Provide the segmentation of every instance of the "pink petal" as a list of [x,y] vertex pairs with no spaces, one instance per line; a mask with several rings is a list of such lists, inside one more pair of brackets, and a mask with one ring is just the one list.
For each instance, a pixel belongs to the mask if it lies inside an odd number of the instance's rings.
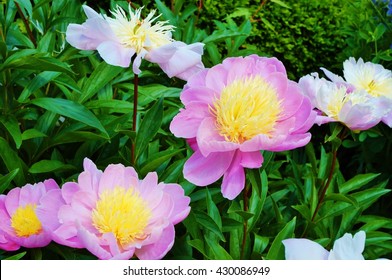
[[204,119],[201,123],[197,132],[197,136],[196,136],[199,149],[203,156],[207,157],[210,153],[219,152],[227,152],[235,150],[239,148],[240,144],[226,141],[223,136],[220,135],[217,130],[216,125],[215,118],[209,117]]
[[52,190],[42,197],[40,201],[40,205],[38,205],[36,209],[36,213],[41,223],[43,228],[47,231],[51,232],[58,228],[60,225],[58,217],[58,212],[60,207],[65,204],[65,202],[62,196],[61,189]]
[[109,41],[115,41],[116,38],[108,23],[101,17],[96,17],[89,19],[81,25],[77,24],[69,24],[66,31],[66,39],[69,44],[78,49],[85,50],[95,50],[102,42]]
[[287,239],[282,241],[285,247],[285,256],[286,260],[324,260],[328,259],[329,252],[322,247],[322,246],[315,242],[307,239],[298,239],[293,238]]
[[235,151],[228,152],[224,152],[212,153],[207,157],[202,156],[201,151],[196,151],[187,161],[184,166],[183,172],[185,179],[196,185],[201,186],[205,186],[211,184],[219,179],[226,171],[229,167],[233,158]]
[[220,98],[220,94],[222,90],[226,87],[227,83],[227,71],[225,67],[221,64],[212,67],[207,73],[205,83],[206,81],[206,87],[207,87],[213,90],[217,94],[216,98]]
[[264,160],[262,155],[260,151],[256,151],[254,152],[241,152],[241,160],[240,164],[242,167],[251,168],[260,168]]
[[[75,193],[81,190],[80,185],[76,183],[72,182],[67,182],[62,186],[61,190],[63,198],[66,203],[66,204],[70,204]],[[79,175],[79,179],[84,173],[84,172]],[[90,188],[85,188],[88,189]]]
[[192,138],[196,137],[197,131],[199,127],[202,120],[210,115],[208,106],[206,104],[198,102],[193,102],[188,104],[187,108],[180,110],[180,113],[174,117],[170,125],[170,131],[177,137],[188,138]]
[[[278,72],[274,72],[265,77],[266,82],[269,84],[274,88],[278,98],[284,102],[283,104],[284,104],[289,95],[293,94],[297,97],[295,98],[300,98],[300,102],[304,96],[299,94],[295,94],[295,91],[299,92],[299,90],[291,85],[290,84],[290,89],[288,89],[288,81],[286,76],[282,73]],[[286,105],[284,108],[286,109]]]
[[191,75],[195,74],[205,67],[203,66],[201,60],[201,56],[203,52],[203,43],[196,43],[191,45],[187,45],[182,42],[177,41],[152,50],[146,55],[146,59],[151,62],[158,63],[162,69],[170,78],[175,76],[187,80]]
[[[125,67],[125,68],[130,66],[132,56],[135,54],[135,50],[130,48],[126,48],[118,42],[114,41],[104,41],[97,46],[97,49],[101,57],[109,64],[116,66]],[[139,75],[140,71],[138,71],[138,66],[137,69],[133,69],[134,73]],[[139,62],[141,58],[137,56]],[[135,58],[135,64],[137,64]]]
[[129,177],[125,175],[125,169],[123,165],[121,164],[110,164],[105,170],[100,179],[99,186],[99,193],[101,193],[107,189],[112,189],[116,187],[122,187],[127,189],[131,186],[135,186],[138,185],[138,178],[133,176],[134,172],[130,173]]
[[93,10],[93,9],[86,5],[83,5],[82,7],[87,17],[87,18],[91,19],[89,18],[95,18],[97,17],[102,18],[102,16]]
[[[303,102],[304,102],[305,97],[304,95],[300,93],[298,86],[297,86],[290,83],[286,85],[287,87],[287,92],[284,92],[284,94],[280,94],[281,98],[281,106],[282,110],[279,117],[279,120],[284,120],[293,116],[298,112],[301,107]],[[307,111],[309,111],[313,108],[311,108]]]
[[64,224],[66,225],[62,225],[52,233],[52,238],[56,243],[70,247],[75,248],[84,248],[84,244],[81,241],[77,236],[78,232],[76,226],[73,224]]
[[245,174],[244,169],[241,165],[241,152],[238,151],[232,161],[230,166],[223,176],[222,186],[222,190],[221,190],[223,197],[228,198],[226,199],[232,200],[239,195],[240,192],[244,189],[245,183]]
[[85,248],[100,259],[108,259],[112,258],[112,255],[106,250],[101,247],[99,238],[95,235],[91,233],[84,229],[84,228],[80,227],[78,230],[78,237],[81,241]]
[[176,184],[165,184],[164,188],[164,192],[170,195],[170,196],[174,203],[174,207],[171,214],[170,218],[169,218],[171,223],[176,224],[177,224],[183,220],[187,217],[190,211],[190,207],[189,206],[190,202],[190,198],[184,195],[184,191],[182,187],[180,185]]
[[142,196],[144,200],[148,202],[148,206],[152,209],[158,206],[161,201],[164,194],[163,190],[162,190],[161,186],[158,186],[158,177],[156,172],[149,172],[146,176],[140,183],[138,187],[139,192],[140,190],[140,195]]
[[189,88],[183,91],[181,94],[180,98],[185,107],[188,107],[189,104],[193,104],[194,102],[201,103],[212,106],[216,100],[218,94],[211,89],[206,87],[202,87],[196,86],[195,87]]
[[12,188],[8,193],[4,201],[4,205],[6,210],[7,210],[9,216],[11,217],[17,209],[19,206],[19,199],[21,188]]
[[275,148],[274,147],[284,142],[287,137],[287,135],[274,135],[272,139],[266,135],[263,134],[257,135],[251,139],[246,141],[245,142],[241,144],[240,149],[242,152],[252,152],[262,150],[266,150],[271,151]]
[[174,227],[171,223],[169,226],[164,229],[158,241],[152,244],[143,247],[139,249],[136,249],[135,253],[137,257],[141,260],[155,260],[162,259],[172,247],[174,243],[175,232]]

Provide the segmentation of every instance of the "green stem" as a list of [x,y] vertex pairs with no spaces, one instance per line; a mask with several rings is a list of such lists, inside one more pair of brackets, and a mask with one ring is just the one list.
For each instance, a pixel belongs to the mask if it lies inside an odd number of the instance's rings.
[[[136,134],[137,126],[137,114],[138,96],[138,75],[136,74],[134,74],[134,91],[133,110],[133,124],[132,129]],[[133,142],[132,140],[131,155],[131,161],[132,165],[135,165],[135,144],[136,138]]]

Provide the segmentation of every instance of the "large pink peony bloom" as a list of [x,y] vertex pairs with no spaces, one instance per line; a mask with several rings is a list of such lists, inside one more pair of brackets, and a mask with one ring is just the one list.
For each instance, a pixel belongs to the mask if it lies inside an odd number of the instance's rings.
[[33,185],[28,184],[21,188],[15,188],[9,191],[8,195],[0,195],[0,249],[11,251],[17,250],[21,247],[32,248],[43,247],[47,245],[51,242],[51,234],[46,230],[47,226],[44,220],[40,219],[37,214],[38,209],[43,207],[42,202],[46,195],[52,192],[58,191],[59,187],[54,180],[50,179]]
[[129,18],[124,10],[118,6],[112,13],[114,18],[99,14],[87,6],[83,6],[84,11],[87,16],[87,20],[82,24],[70,24],[67,29],[66,34],[66,40],[73,46],[82,50],[97,50],[103,59],[109,64],[128,68],[133,60],[133,72],[139,75],[142,58],[158,64],[166,74],[170,77],[174,76],[185,80],[200,70],[204,68],[201,58],[203,51],[203,43],[197,43],[187,45],[182,42],[176,42],[171,37],[171,33],[174,27],[166,22],[155,22],[158,17],[154,17],[155,11],[152,11],[145,19],[141,19],[141,7],[133,12],[129,5]]
[[259,150],[278,151],[289,150],[306,145],[310,141],[311,135],[307,132],[314,122],[316,113],[312,109],[310,100],[302,94],[299,87],[295,82],[288,80],[284,66],[277,58],[266,58],[253,55],[247,57],[229,58],[224,60],[222,64],[204,70],[189,79],[181,95],[182,102],[185,106],[173,120],[170,126],[171,131],[175,136],[186,138],[195,152],[185,164],[183,173],[186,179],[198,186],[206,186],[216,181],[223,176],[222,189],[223,196],[229,199],[234,199],[244,187],[245,177],[244,168],[259,168],[264,160]]
[[161,259],[173,246],[175,235],[174,225],[186,218],[190,210],[189,204],[190,199],[184,195],[183,189],[177,184],[170,184],[158,183],[157,173],[149,173],[143,180],[139,180],[134,168],[116,164],[109,165],[102,173],[89,159],[84,159],[84,171],[79,176],[77,183],[69,182],[63,185],[61,192],[53,193],[44,203],[46,211],[38,212],[39,216],[47,219],[51,223],[57,220],[57,226],[50,228],[53,232],[53,240],[61,244],[78,248],[85,248],[100,259],[130,259],[134,254],[140,259]]
[[320,114],[317,116],[316,121],[319,125],[330,122],[340,122],[344,124],[349,128],[353,130],[366,130],[376,125],[381,121],[385,123],[389,126],[392,126],[392,71],[385,69],[381,65],[368,62],[365,63],[361,58],[357,62],[354,58],[350,58],[343,63],[344,78],[334,74],[326,69],[321,68],[330,81],[319,77],[317,73],[313,73],[305,76],[300,79],[299,84],[305,94],[311,99],[313,107],[319,110]]

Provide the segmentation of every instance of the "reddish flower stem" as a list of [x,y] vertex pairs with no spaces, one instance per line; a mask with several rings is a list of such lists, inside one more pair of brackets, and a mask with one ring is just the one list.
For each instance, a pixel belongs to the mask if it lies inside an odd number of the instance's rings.
[[35,47],[37,47],[37,43],[35,38],[30,28],[29,23],[27,19],[24,15],[22,10],[17,2],[14,2],[18,11],[19,16],[21,17],[27,32],[30,39]]
[[329,186],[330,186],[331,182],[333,178],[334,172],[335,167],[337,158],[337,149],[334,149],[333,154],[332,162],[330,172],[326,183],[321,193],[319,198],[318,203],[311,219],[312,223],[313,222],[319,210],[324,199]]

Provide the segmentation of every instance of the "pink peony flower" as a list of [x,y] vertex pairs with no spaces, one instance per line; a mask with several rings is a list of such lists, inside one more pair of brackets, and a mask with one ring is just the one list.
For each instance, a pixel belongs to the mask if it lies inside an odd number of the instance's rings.
[[82,24],[70,24],[67,29],[66,34],[66,39],[73,47],[83,50],[97,50],[103,59],[109,64],[124,67],[129,67],[133,62],[133,73],[140,74],[140,67],[142,59],[158,63],[165,73],[170,77],[176,76],[182,79],[186,79],[192,74],[198,71],[204,67],[201,61],[201,56],[203,52],[203,43],[197,43],[187,45],[184,43],[175,41],[170,37],[174,27],[162,21],[155,22],[158,17],[154,17],[155,11],[150,12],[146,19],[141,19],[141,7],[133,12],[129,5],[129,18],[124,10],[118,6],[112,13],[114,18],[99,14],[89,7],[84,5],[83,8],[87,18],[86,22]]
[[223,176],[222,187],[222,195],[229,199],[233,199],[244,189],[245,177],[244,168],[259,168],[264,160],[259,150],[278,151],[289,150],[306,145],[310,141],[311,135],[307,132],[314,123],[316,113],[312,109],[309,99],[303,95],[295,82],[288,80],[283,64],[275,58],[266,58],[252,55],[247,57],[230,58],[226,59],[220,64],[200,72],[189,79],[181,94],[181,100],[185,106],[173,120],[170,126],[172,133],[177,137],[186,138],[195,152],[184,165],[184,177],[189,181],[198,186],[206,186],[216,181]]
[[299,85],[303,90],[304,94],[310,98],[313,107],[317,109],[319,113],[316,118],[315,122],[319,125],[331,122],[341,122],[352,130],[366,130],[378,124],[383,118],[388,110],[383,98],[375,98],[370,95],[363,89],[356,89],[351,85],[344,82],[340,82],[334,83],[323,78],[319,78],[317,73],[313,73],[303,77],[299,80]]
[[[39,216],[45,216],[49,220],[57,220],[57,226],[53,229],[53,240],[61,244],[78,248],[85,248],[100,259],[130,259],[134,254],[140,259],[162,259],[173,245],[175,236],[174,225],[186,218],[190,210],[189,204],[190,199],[184,195],[183,189],[177,184],[171,184],[157,183],[157,173],[149,173],[143,180],[139,180],[134,168],[116,164],[109,165],[102,173],[89,159],[84,159],[84,171],[79,175],[78,182],[69,182],[63,185],[61,192],[53,193],[51,198],[44,202],[46,211],[39,212]],[[50,213],[58,213],[55,217]]]
[[376,125],[382,121],[392,128],[392,72],[380,65],[369,62],[364,63],[361,58],[357,61],[351,57],[343,63],[344,78],[334,74],[326,69],[321,68],[330,81],[323,78],[319,78],[317,73],[305,76],[300,79],[299,84],[307,96],[311,99],[313,107],[317,108],[320,113],[316,120],[319,125],[324,123],[337,121],[342,123],[353,130],[366,130]]
[[336,240],[330,253],[319,244],[313,241],[307,239],[301,238],[298,239],[294,238],[287,239],[282,241],[285,247],[285,256],[286,260],[364,260],[362,253],[364,250],[366,237],[366,233],[364,231],[360,231],[353,236],[347,233],[342,237]]
[[15,188],[9,191],[8,195],[0,195],[0,248],[4,250],[11,251],[17,250],[21,247],[32,248],[43,247],[47,245],[51,242],[51,233],[45,230],[47,226],[44,221],[37,216],[37,209],[42,207],[41,203],[45,196],[50,193],[59,189],[59,187],[53,179],[50,179],[33,185],[28,184],[21,188]]

